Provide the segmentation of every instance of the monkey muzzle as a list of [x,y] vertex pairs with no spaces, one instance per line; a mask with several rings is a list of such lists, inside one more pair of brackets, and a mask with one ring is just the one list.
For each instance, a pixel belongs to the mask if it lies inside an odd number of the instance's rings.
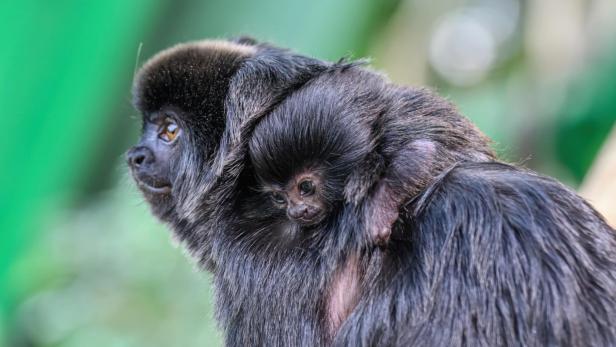
[[167,194],[171,193],[171,184],[165,175],[161,175],[160,170],[156,162],[155,157],[151,150],[149,148],[141,146],[137,146],[130,149],[126,155],[127,162],[131,170],[132,175],[142,192],[156,195],[161,194]]
[[292,220],[303,226],[308,226],[316,224],[320,222],[324,219],[325,215],[321,208],[304,204],[300,204],[289,208],[287,212],[288,217]]

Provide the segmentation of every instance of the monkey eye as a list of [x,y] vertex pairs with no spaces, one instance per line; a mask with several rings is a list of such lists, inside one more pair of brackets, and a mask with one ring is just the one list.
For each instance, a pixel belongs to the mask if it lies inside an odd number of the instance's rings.
[[315,187],[312,181],[308,180],[305,180],[300,183],[298,187],[301,195],[305,196],[306,195],[310,195],[314,193],[315,191]]
[[164,120],[164,122],[159,133],[159,138],[160,138],[165,142],[170,143],[174,141],[177,137],[179,133],[179,128],[177,124],[172,118],[168,117]]
[[286,201],[284,195],[279,192],[272,192],[271,195],[273,201],[278,204],[284,204]]

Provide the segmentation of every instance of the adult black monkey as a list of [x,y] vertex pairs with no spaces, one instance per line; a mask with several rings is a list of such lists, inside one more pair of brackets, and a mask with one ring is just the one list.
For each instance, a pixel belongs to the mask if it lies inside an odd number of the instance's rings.
[[[331,342],[343,345],[411,345],[614,345],[615,328],[609,323],[615,316],[615,243],[613,230],[575,194],[555,182],[500,163],[452,164],[461,159],[480,161],[491,158],[479,133],[446,103],[424,91],[394,87],[379,76],[352,64],[330,64],[252,42],[231,43],[222,41],[183,45],[157,55],[142,68],[135,82],[135,105],[145,115],[143,142],[128,153],[131,168],[157,216],[169,223],[190,251],[215,275],[218,315],[229,345],[316,345]],[[303,94],[309,96],[310,87],[354,107],[377,111],[361,165],[370,171],[370,175],[351,173],[342,201],[315,231],[324,237],[300,239],[300,243],[280,243],[280,238],[261,238],[258,214],[249,219],[251,187],[258,183],[245,152],[255,124],[282,109],[296,110],[305,104],[331,106],[327,99],[296,99]],[[375,207],[387,211],[403,202],[394,193],[421,194],[405,209],[389,236],[371,222],[374,201],[386,202]],[[396,153],[417,154],[408,166]],[[342,305],[341,316],[330,314],[331,302]],[[346,286],[351,288],[352,299],[344,298]],[[389,190],[408,181],[414,184]],[[407,179],[392,180],[398,173]]]

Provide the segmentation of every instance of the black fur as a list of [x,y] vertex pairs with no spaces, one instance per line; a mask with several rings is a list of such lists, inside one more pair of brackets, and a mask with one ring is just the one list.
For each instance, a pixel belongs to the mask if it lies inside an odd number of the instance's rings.
[[[577,195],[554,181],[505,164],[495,163],[486,138],[447,102],[425,90],[396,87],[380,76],[356,64],[323,62],[249,40],[238,40],[241,49],[223,50],[213,45],[188,45],[160,54],[145,65],[135,82],[135,105],[145,116],[170,107],[181,117],[187,136],[181,143],[181,153],[173,165],[177,173],[170,196],[149,198],[158,215],[171,226],[196,259],[214,274],[219,322],[225,333],[227,345],[433,345],[616,345],[616,290],[616,243],[613,229]],[[314,161],[329,164],[334,208],[323,224],[289,234],[279,233],[285,227],[254,188],[258,185],[256,174],[270,173],[269,179],[281,179],[300,166]],[[328,310],[332,289],[350,264],[361,275],[349,317],[332,328]],[[396,209],[405,202],[387,243],[377,245],[366,230],[371,228],[371,211]]]
[[616,342],[616,329],[612,321],[616,315],[616,243],[614,232],[586,202],[569,189],[551,179],[503,163],[459,163],[444,172],[420,195],[410,204],[402,222],[396,225],[395,238],[386,252],[377,249],[372,255],[382,266],[368,277],[373,286],[366,295],[365,304],[358,306],[337,336],[336,345],[505,346],[613,346]]

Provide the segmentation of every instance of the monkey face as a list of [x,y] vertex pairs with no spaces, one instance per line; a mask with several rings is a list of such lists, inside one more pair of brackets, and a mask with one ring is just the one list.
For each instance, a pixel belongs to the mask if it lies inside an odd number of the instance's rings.
[[175,113],[169,111],[152,113],[149,117],[144,117],[143,128],[143,133],[139,143],[127,152],[126,158],[132,174],[140,189],[148,200],[154,205],[159,205],[171,194],[173,186],[175,168],[180,152],[179,143],[183,133]]
[[286,210],[287,217],[292,221],[304,226],[308,226],[317,224],[323,220],[327,213],[327,205],[323,195],[323,189],[322,178],[317,172],[307,172],[294,176],[282,189],[274,187],[270,187],[271,198],[274,204],[277,208]]

